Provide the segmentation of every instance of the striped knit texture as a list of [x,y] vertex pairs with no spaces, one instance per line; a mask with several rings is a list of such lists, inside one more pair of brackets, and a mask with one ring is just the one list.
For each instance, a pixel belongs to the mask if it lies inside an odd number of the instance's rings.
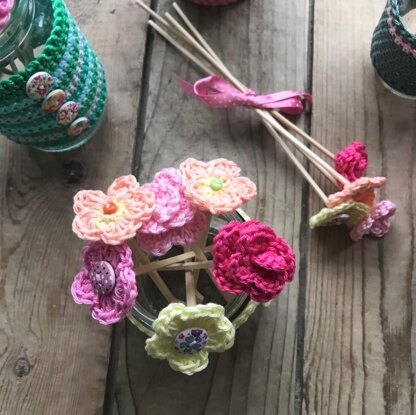
[[371,53],[371,58],[376,71],[385,83],[393,89],[401,93],[412,96],[416,96],[416,37],[407,31],[403,23],[401,15],[404,11],[399,8],[401,4],[400,0],[389,0],[379,22],[374,31],[372,40]]
[[[48,0],[52,2],[53,16],[53,28],[41,54],[23,70],[7,79],[0,82],[0,132],[16,143],[23,144],[49,151],[61,151],[82,145],[103,114],[106,102],[106,82],[104,70],[102,64],[80,30],[64,4],[63,0]],[[36,100],[27,96],[25,88],[27,80],[34,74],[41,71],[48,72],[54,79],[52,90],[59,89],[66,91],[66,101],[75,101],[79,107],[78,117],[86,117],[90,120],[87,129],[80,135],[76,137],[70,137],[67,132],[68,126],[60,126],[56,120],[56,113],[45,113],[42,109],[42,101]]]

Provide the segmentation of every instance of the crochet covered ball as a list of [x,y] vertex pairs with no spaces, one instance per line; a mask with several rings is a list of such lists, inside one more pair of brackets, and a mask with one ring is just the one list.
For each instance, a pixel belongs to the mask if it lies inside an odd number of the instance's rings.
[[272,228],[257,221],[253,220],[241,223],[233,221],[221,228],[214,240],[213,251],[213,279],[220,290],[236,295],[246,293],[253,301],[266,302],[274,298],[283,290],[285,283],[293,280],[295,269],[295,256],[290,246],[281,238],[277,236]]
[[335,155],[334,162],[334,166],[338,173],[339,173],[348,180],[352,182],[361,177],[366,169],[368,162],[368,157],[365,144],[363,143],[354,141],[348,146]]

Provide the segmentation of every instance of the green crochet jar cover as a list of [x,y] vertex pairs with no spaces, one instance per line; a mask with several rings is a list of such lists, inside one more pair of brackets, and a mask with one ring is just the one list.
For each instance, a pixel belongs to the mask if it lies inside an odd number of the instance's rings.
[[[46,0],[51,2],[52,18],[52,29],[40,55],[29,62],[23,70],[0,82],[0,132],[15,142],[48,151],[63,151],[78,147],[88,140],[97,128],[104,115],[106,100],[106,82],[103,66],[81,32],[62,0]],[[49,83],[46,89],[44,83],[42,87],[41,96],[29,88],[36,84],[36,78],[39,74],[48,77]]]
[[416,1],[412,0],[389,0],[378,24],[374,31],[371,49],[371,59],[376,70],[381,79],[390,87],[396,91],[409,96],[416,96],[416,36],[410,33],[406,28],[401,17],[411,9],[416,7]]

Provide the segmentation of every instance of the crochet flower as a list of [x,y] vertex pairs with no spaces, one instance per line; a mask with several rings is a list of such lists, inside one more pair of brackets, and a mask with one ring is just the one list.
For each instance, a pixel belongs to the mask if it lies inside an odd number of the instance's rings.
[[327,206],[330,208],[348,201],[353,200],[357,202],[363,203],[371,207],[374,205],[376,194],[375,189],[382,187],[386,182],[386,177],[361,177],[353,182],[345,185],[343,190],[329,196]]
[[367,167],[368,157],[365,144],[363,143],[354,141],[348,146],[335,155],[334,162],[334,166],[337,171],[344,177],[351,182],[352,182],[361,177],[362,177],[363,173]]
[[150,218],[154,207],[154,194],[150,191],[141,187],[133,175],[117,177],[108,189],[107,194],[97,190],[83,190],[77,193],[74,198],[74,207],[75,217],[72,226],[74,233],[82,239],[96,241],[100,239],[106,243],[112,245],[116,245],[135,236],[137,230],[142,226],[143,222]]
[[261,302],[267,302],[274,298],[283,290],[285,283],[293,280],[295,269],[295,256],[289,245],[282,238],[277,237],[273,229],[257,221],[253,220],[241,223],[233,221],[222,227],[215,238],[212,252],[213,256],[213,278],[219,289],[235,295],[245,293],[254,301]]
[[370,207],[365,204],[353,201],[349,201],[336,206],[332,208],[324,208],[309,219],[309,223],[311,230],[317,227],[326,226],[337,225],[345,223],[349,226],[354,226],[366,218],[370,211]]
[[136,238],[139,245],[143,250],[157,256],[165,255],[173,246],[188,246],[194,243],[206,228],[206,216],[201,212],[197,211],[193,219],[181,227],[177,228],[173,228],[165,232],[159,234],[155,234],[138,232]]
[[233,324],[224,316],[224,307],[212,303],[204,305],[189,306],[179,303],[171,303],[159,313],[158,318],[154,321],[153,326],[155,333],[152,337],[146,340],[146,350],[150,357],[161,359],[167,359],[172,369],[190,375],[203,370],[208,366],[208,352],[222,352],[232,347],[234,342],[235,330]]
[[353,228],[350,234],[352,240],[357,241],[363,238],[364,235],[369,235],[380,238],[384,236],[389,230],[391,225],[390,221],[390,217],[394,215],[396,210],[395,204],[389,200],[383,200],[376,205],[371,211],[365,220],[362,221]]
[[83,248],[82,252],[83,262],[81,270],[76,276],[72,284],[71,291],[75,303],[89,305],[93,318],[102,324],[106,325],[116,323],[125,317],[133,308],[137,294],[135,275],[133,268],[132,254],[130,248],[125,244],[115,246],[107,245],[100,241],[90,243]]
[[148,190],[155,195],[155,207],[149,220],[143,224],[137,234],[137,239],[140,246],[146,251],[150,252],[154,255],[163,255],[170,250],[173,245],[189,245],[195,242],[204,230],[206,225],[206,219],[204,214],[196,209],[190,202],[185,195],[184,179],[180,171],[172,168],[162,170],[156,174],[152,182],[144,185],[143,188]]
[[234,162],[224,159],[218,159],[210,161],[206,163],[192,158],[189,158],[180,165],[180,169],[185,178],[186,186],[185,194],[196,207],[203,211],[207,211],[215,215],[227,213],[234,211],[242,205],[252,199],[256,194],[256,186],[252,181],[245,177],[240,177],[240,169]]
[[0,0],[0,31],[2,31],[9,21],[11,16],[11,12],[14,6],[14,0]]

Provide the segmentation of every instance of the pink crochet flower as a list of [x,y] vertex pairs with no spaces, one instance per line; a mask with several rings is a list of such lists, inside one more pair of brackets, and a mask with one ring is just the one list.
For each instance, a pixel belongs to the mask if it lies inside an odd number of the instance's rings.
[[[344,177],[351,182],[352,182],[361,177],[362,177],[363,173],[367,167],[368,157],[365,144],[363,143],[354,141],[348,146],[335,155],[334,162],[334,166],[337,171]],[[342,185],[339,187],[343,187]]]
[[194,243],[206,228],[206,216],[201,212],[197,211],[193,219],[181,227],[171,229],[165,232],[158,234],[151,234],[138,232],[136,237],[139,245],[143,250],[157,256],[161,256],[165,254],[174,246],[188,246]]
[[293,280],[295,269],[295,256],[289,245],[281,238],[277,236],[272,228],[255,220],[240,223],[233,221],[222,227],[215,238],[212,252],[213,256],[213,278],[219,289],[235,295],[245,293],[253,300],[259,302],[267,302],[274,298],[283,290],[285,283]]
[[3,29],[7,24],[10,20],[11,14],[11,12],[14,6],[14,0],[0,0],[0,31],[4,30]]
[[329,196],[327,206],[331,208],[351,200],[356,202],[363,203],[371,207],[374,205],[376,194],[375,189],[382,187],[386,182],[386,177],[361,177],[353,182],[345,185],[343,190]]
[[168,168],[162,170],[156,174],[152,182],[145,185],[142,187],[152,192],[155,196],[155,207],[149,220],[145,222],[137,233],[137,240],[140,246],[146,251],[150,252],[154,255],[163,255],[174,245],[189,245],[195,242],[199,237],[205,228],[206,220],[204,214],[196,209],[190,202],[185,195],[184,178],[179,170],[172,168]]
[[92,317],[99,322],[106,325],[116,323],[126,316],[133,308],[137,295],[137,291],[131,251],[127,244],[123,244],[116,246],[107,245],[100,241],[90,243],[84,247],[82,251],[83,263],[81,270],[76,276],[71,287],[71,292],[75,303],[89,305],[92,313]]
[[77,193],[74,198],[74,211],[76,215],[73,222],[72,227],[75,234],[82,239],[95,241],[101,239],[106,243],[112,245],[116,245],[135,236],[137,230],[142,226],[143,222],[149,219],[155,206],[154,201],[154,194],[150,191],[141,187],[133,175],[117,177],[108,189],[107,194],[101,191],[87,190],[83,190]]
[[180,169],[185,178],[186,186],[185,194],[196,207],[203,211],[208,211],[215,215],[233,212],[242,205],[252,199],[256,194],[256,186],[252,181],[245,177],[240,177],[240,169],[234,162],[224,159],[218,159],[210,161],[206,163],[192,158],[189,158],[180,165]]
[[383,200],[376,205],[372,210],[367,218],[355,226],[352,230],[350,234],[352,240],[357,241],[361,239],[366,235],[371,235],[380,238],[384,236],[389,230],[391,225],[390,218],[392,216],[395,214],[396,208],[395,204],[389,200]]

